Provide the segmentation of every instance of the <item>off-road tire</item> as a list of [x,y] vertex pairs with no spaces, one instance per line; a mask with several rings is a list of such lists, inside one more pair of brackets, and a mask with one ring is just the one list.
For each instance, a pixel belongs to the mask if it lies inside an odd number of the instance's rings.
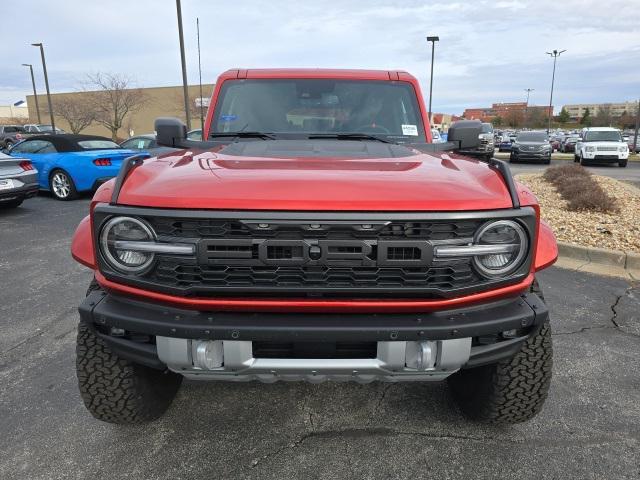
[[[76,369],[80,393],[86,407],[95,418],[107,422],[119,424],[139,424],[159,418],[169,407],[179,388],[183,377],[168,370],[162,371],[136,364],[118,356],[102,341],[88,325],[79,323],[76,348]],[[94,279],[89,286],[87,295],[101,288]]]
[[[540,412],[547,397],[552,375],[552,342],[550,325],[546,323],[526,341],[516,355],[495,364],[460,371],[450,377],[448,382],[456,401],[465,415],[472,419],[483,422],[497,424],[514,424],[529,420]],[[534,282],[531,291],[538,294],[544,300],[538,285]]]
[[628,165],[627,164],[628,160],[624,159],[626,160],[620,160],[618,163],[619,167],[624,168]]

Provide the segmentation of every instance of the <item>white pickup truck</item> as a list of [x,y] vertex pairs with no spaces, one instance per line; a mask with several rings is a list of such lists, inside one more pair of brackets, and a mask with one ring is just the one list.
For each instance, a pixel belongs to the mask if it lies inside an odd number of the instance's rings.
[[623,141],[620,130],[609,127],[584,128],[575,148],[574,161],[579,162],[583,165],[587,165],[593,163],[617,163],[621,167],[626,167],[629,154],[629,149],[627,143]]

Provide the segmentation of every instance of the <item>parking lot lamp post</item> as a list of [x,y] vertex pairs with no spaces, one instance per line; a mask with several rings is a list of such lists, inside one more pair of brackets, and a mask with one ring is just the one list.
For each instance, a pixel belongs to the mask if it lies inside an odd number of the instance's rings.
[[184,103],[187,131],[191,130],[191,124],[187,77],[184,44],[181,7],[181,0],[176,0],[178,26],[180,50],[182,70]]
[[549,108],[548,117],[548,125],[547,134],[549,134],[551,128],[551,124],[553,112],[552,111],[553,91],[554,87],[555,73],[557,57],[566,51],[566,50],[557,51],[559,50],[554,50],[551,52],[545,52],[549,55],[552,56],[554,60],[553,67],[552,79],[551,88]]
[[636,115],[634,132],[633,153],[635,153],[637,148],[638,142],[638,136],[640,125],[640,100],[638,100],[638,102],[636,110]]
[[528,115],[528,104],[531,90],[532,91],[534,91],[534,89],[530,88],[526,88],[528,89],[523,89],[525,90],[527,94],[525,108],[525,124],[527,123]]
[[48,77],[46,66],[45,56],[44,52],[43,43],[32,43],[31,46],[39,47],[40,51],[43,69],[48,106],[50,116],[51,126],[54,133],[56,132],[54,117],[49,86]]
[[21,64],[24,66],[29,67],[30,71],[31,78],[33,90],[35,105],[37,114],[38,124],[42,123],[40,113],[38,100],[37,95],[36,87],[34,77],[32,64]]
[[435,42],[439,41],[439,36],[427,36],[427,41],[432,43],[431,69],[430,74],[429,100],[429,105],[428,112],[429,122],[432,123],[432,94],[433,80],[434,62]]

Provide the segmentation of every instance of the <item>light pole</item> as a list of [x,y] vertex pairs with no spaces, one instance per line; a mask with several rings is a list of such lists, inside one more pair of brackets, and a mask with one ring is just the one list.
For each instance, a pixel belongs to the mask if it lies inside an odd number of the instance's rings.
[[178,26],[181,61],[182,67],[183,89],[187,131],[191,130],[191,122],[189,105],[188,88],[186,66],[182,21],[181,4],[181,0],[176,0]]
[[56,133],[54,117],[48,80],[44,50],[43,43],[32,43],[31,46],[39,47],[41,56],[42,63],[45,82],[46,92],[50,117],[51,124],[54,135]]
[[430,124],[432,121],[432,96],[433,80],[434,62],[435,42],[439,41],[439,36],[427,36],[427,41],[432,43],[432,47],[431,68],[430,76],[429,99],[429,105],[428,114]]
[[32,64],[22,64],[23,66],[28,67],[29,67],[30,71],[31,78],[33,90],[35,105],[37,114],[38,124],[42,123],[40,113],[38,100],[37,95],[36,87],[34,77]]
[[204,121],[203,102],[202,79],[201,65],[200,46],[200,37],[199,22],[199,18],[197,18],[197,36],[198,58],[199,80],[200,106],[200,114],[201,128],[204,132]]
[[549,55],[553,57],[554,61],[553,66],[553,70],[551,88],[549,108],[548,119],[548,125],[547,134],[549,134],[551,127],[552,113],[553,115],[552,109],[553,91],[554,87],[555,73],[557,57],[566,51],[566,50],[557,51],[559,50],[554,50],[551,52],[545,52]]
[[530,92],[536,90],[531,88],[527,88],[523,90],[527,93],[525,108],[525,124],[527,124],[528,118],[528,105],[530,94]]

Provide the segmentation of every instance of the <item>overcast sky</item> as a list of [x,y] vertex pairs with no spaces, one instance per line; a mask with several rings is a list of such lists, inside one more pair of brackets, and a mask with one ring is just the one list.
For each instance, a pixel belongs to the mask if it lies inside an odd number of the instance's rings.
[[[526,88],[533,88],[531,104],[548,104],[553,60],[544,53],[553,49],[568,49],[558,60],[554,104],[625,101],[640,97],[640,0],[539,0],[532,2],[516,0],[471,1],[293,0],[182,0],[189,82],[197,83],[196,17],[200,17],[202,54],[203,82],[213,82],[220,72],[233,67],[317,67],[405,69],[419,78],[426,98],[431,54],[425,35],[439,35],[441,40],[436,46],[433,110],[437,112],[461,113],[466,107],[488,106],[493,102],[524,101]],[[39,92],[44,93],[44,83],[38,49],[28,44],[43,41],[45,46],[51,92],[72,91],[80,86],[87,73],[102,71],[128,74],[142,87],[176,85],[181,83],[175,0],[71,0],[57,1],[31,0],[3,19],[0,31],[3,46],[0,70],[0,104],[9,104],[25,98],[32,90],[29,75],[22,63],[33,63]]]

